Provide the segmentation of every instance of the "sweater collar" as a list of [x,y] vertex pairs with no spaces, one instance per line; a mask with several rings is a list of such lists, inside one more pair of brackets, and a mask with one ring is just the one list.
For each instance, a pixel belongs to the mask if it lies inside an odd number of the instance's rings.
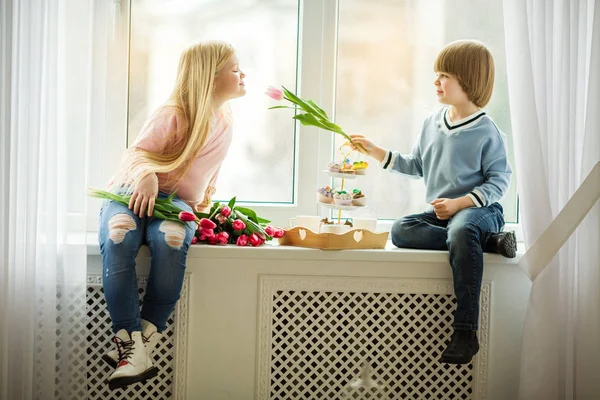
[[449,109],[448,107],[442,111],[440,121],[440,126],[443,131],[448,134],[457,132],[462,130],[467,129],[477,124],[482,117],[486,114],[482,109],[458,121],[451,122],[448,115]]

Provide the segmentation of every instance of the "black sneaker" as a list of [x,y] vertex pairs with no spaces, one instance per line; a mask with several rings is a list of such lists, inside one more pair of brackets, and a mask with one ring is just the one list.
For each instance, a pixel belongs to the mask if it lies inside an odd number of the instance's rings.
[[479,349],[478,339],[475,331],[471,331],[455,330],[452,335],[449,345],[443,353],[440,360],[442,363],[455,364],[468,364],[477,353]]
[[516,255],[517,247],[516,236],[513,230],[509,232],[492,233],[486,241],[485,250],[487,252],[493,253],[497,253],[507,258],[514,258]]

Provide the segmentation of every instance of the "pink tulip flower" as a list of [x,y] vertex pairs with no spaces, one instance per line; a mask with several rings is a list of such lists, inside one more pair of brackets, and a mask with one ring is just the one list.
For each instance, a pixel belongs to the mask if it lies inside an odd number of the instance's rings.
[[222,209],[220,214],[225,217],[227,217],[231,214],[231,210],[228,206],[224,206]]
[[195,235],[192,239],[191,243],[194,244],[196,244],[198,241],[198,239]]
[[221,214],[218,214],[215,218],[219,224],[223,224],[227,221],[227,217]]
[[272,226],[268,225],[265,229],[265,233],[269,236],[273,236],[273,235],[275,231],[275,230]]
[[217,225],[212,221],[208,219],[204,218],[202,218],[200,222],[200,226],[203,228],[212,229],[216,228]]
[[202,228],[200,232],[200,240],[202,241],[214,236],[215,236],[213,229],[203,228]]
[[261,239],[255,234],[251,234],[249,238],[249,243],[253,246],[257,246],[261,244]]
[[274,238],[281,238],[283,237],[285,232],[284,231],[283,229],[276,229],[273,235]]
[[229,234],[226,232],[221,232],[216,235],[215,236],[217,240],[217,242],[223,244],[227,244],[229,240]]
[[243,234],[239,236],[236,242],[236,245],[239,246],[246,246],[248,243],[248,236],[244,234]]
[[232,225],[233,225],[233,229],[237,231],[242,230],[246,228],[246,226],[244,222],[238,219],[234,221]]
[[203,228],[202,228],[200,232],[201,235],[210,236],[214,235],[214,233],[213,229]]
[[275,100],[280,101],[283,99],[284,95],[283,90],[271,86],[270,85],[265,93],[266,94],[270,97]]
[[178,216],[181,221],[190,222],[195,221],[196,219],[196,215],[191,212],[189,212],[183,211],[179,213],[179,216]]
[[217,244],[218,240],[216,235],[212,235],[214,236],[211,236],[207,238],[209,243],[210,244],[212,245]]

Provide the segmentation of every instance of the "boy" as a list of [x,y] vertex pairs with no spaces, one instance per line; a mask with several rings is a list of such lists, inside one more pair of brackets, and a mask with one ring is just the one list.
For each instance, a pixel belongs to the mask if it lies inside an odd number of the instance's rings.
[[481,42],[462,40],[447,44],[435,59],[434,67],[437,77],[434,83],[439,101],[448,106],[429,116],[424,122],[421,134],[411,154],[406,155],[384,149],[363,135],[351,135],[354,145],[362,145],[368,154],[377,160],[385,170],[423,177],[426,185],[426,199],[432,206],[424,213],[406,216],[394,222],[391,232],[392,243],[397,247],[440,250],[449,250],[449,261],[452,268],[457,307],[454,317],[454,333],[441,358],[442,363],[467,364],[480,349],[476,333],[478,323],[479,299],[483,269],[483,251],[497,252],[506,257],[515,257],[516,243],[514,232],[501,232],[504,226],[503,209],[497,202],[505,194],[510,182],[511,168],[507,159],[505,136],[481,108],[487,104],[491,96],[494,82],[494,62],[490,52]]

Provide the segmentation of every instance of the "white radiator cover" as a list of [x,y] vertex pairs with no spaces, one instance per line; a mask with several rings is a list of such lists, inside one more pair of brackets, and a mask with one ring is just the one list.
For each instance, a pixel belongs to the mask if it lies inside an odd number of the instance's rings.
[[[427,279],[414,279],[372,280],[317,277],[260,276],[260,287],[258,378],[257,399],[279,399],[277,400],[358,398],[399,399],[486,399],[489,318],[490,282],[484,283],[482,288],[479,336],[481,349],[472,364],[461,366],[443,364],[438,361],[452,332],[452,319],[455,303],[451,282]],[[368,384],[356,389],[350,384],[359,377],[365,361],[372,369],[372,378],[379,386],[367,389]]]
[[[503,400],[517,398],[520,369],[521,337],[531,282],[516,264],[518,259],[507,260],[495,255],[486,254],[480,306],[479,337],[481,348],[471,365],[451,366],[439,363],[439,355],[450,335],[454,301],[451,270],[447,260],[447,252],[401,250],[349,251],[326,251],[285,247],[238,248],[234,246],[193,246],[188,255],[186,286],[174,317],[175,331],[172,398],[208,400],[333,399],[471,399]],[[363,361],[369,361],[373,380],[380,385],[368,392],[349,387],[360,375]],[[143,247],[136,261],[139,277],[149,274],[149,252]],[[88,255],[88,274],[99,274],[102,268],[98,252]],[[94,373],[106,379],[106,371],[100,370]]]

